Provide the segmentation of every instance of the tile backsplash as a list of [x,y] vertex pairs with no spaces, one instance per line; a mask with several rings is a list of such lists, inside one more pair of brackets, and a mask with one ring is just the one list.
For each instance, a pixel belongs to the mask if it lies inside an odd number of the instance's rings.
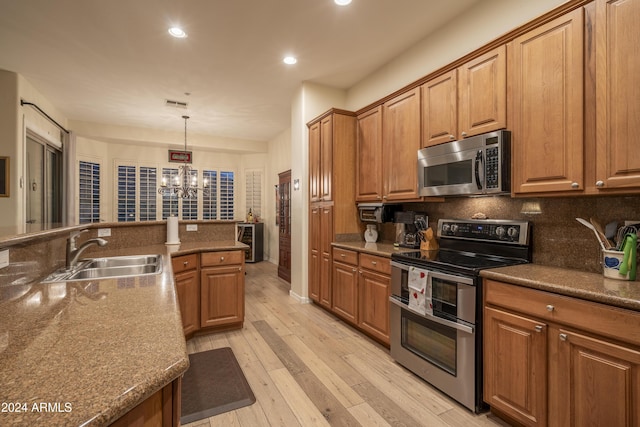
[[[461,198],[450,198],[441,203],[413,203],[403,205],[403,209],[425,212],[429,215],[429,225],[435,228],[439,218],[469,218],[480,211],[490,218],[526,220],[532,224],[532,236],[533,262],[538,264],[562,267],[592,272],[602,272],[600,247],[592,231],[577,222],[575,217],[590,218],[596,218],[603,226],[614,221],[621,225],[627,220],[640,220],[640,196],[530,198],[516,199],[505,196]],[[381,228],[382,240],[394,241],[394,228],[392,223],[384,223]],[[524,202],[537,202],[542,213],[536,214],[521,213]]]

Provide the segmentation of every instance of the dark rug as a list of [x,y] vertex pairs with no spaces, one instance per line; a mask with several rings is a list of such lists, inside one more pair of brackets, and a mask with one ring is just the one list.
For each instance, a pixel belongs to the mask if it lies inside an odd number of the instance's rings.
[[182,382],[181,405],[181,425],[253,404],[256,400],[254,395],[230,347],[217,349],[189,355],[190,366],[184,375]]

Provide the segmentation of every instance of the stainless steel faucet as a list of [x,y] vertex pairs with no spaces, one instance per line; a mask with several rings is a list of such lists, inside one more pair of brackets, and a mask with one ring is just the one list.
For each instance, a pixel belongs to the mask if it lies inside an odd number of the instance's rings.
[[77,265],[78,259],[82,253],[90,246],[96,244],[100,246],[105,246],[108,242],[104,239],[100,238],[96,238],[90,239],[83,243],[80,247],[76,247],[76,240],[80,234],[89,231],[86,229],[74,232],[72,232],[67,240],[66,253],[66,269],[69,270],[74,269]]

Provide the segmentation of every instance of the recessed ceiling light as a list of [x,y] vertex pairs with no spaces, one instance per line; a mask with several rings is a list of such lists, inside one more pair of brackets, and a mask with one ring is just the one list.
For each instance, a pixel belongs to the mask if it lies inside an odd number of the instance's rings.
[[297,59],[295,57],[291,56],[287,56],[285,57],[284,57],[283,61],[285,64],[292,65],[297,63]]
[[169,34],[174,37],[179,38],[186,38],[187,36],[186,32],[180,28],[178,27],[172,27],[168,29]]
[[342,6],[345,6],[351,3],[352,0],[334,0],[335,4]]

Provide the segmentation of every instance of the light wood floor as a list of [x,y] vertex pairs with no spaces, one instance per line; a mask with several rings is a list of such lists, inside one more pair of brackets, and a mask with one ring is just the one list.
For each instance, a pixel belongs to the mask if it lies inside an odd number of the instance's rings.
[[253,405],[188,424],[189,427],[212,426],[233,426],[246,427],[269,426],[434,426],[457,426],[464,427],[509,425],[489,414],[475,415],[393,361],[386,349],[313,304],[301,304],[289,296],[289,284],[278,278],[276,265],[266,262],[247,265],[245,322],[242,330],[195,337],[187,342],[189,354],[226,346],[231,347],[257,399]]

